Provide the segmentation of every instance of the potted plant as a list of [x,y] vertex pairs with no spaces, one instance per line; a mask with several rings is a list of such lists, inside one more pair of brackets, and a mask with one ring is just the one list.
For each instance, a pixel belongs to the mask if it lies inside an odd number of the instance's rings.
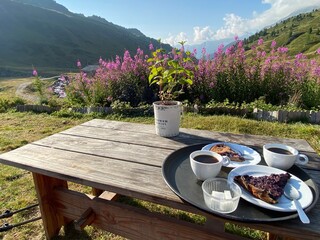
[[186,68],[187,63],[192,62],[190,56],[190,52],[184,52],[183,47],[183,42],[181,50],[176,50],[170,55],[165,53],[163,49],[158,49],[152,52],[152,56],[148,60],[152,65],[150,66],[149,85],[156,84],[159,86],[159,95],[160,101],[153,102],[154,109],[156,134],[165,137],[172,137],[179,134],[180,118],[182,110],[182,103],[174,100],[183,92],[183,85],[192,85],[194,76],[193,71]]

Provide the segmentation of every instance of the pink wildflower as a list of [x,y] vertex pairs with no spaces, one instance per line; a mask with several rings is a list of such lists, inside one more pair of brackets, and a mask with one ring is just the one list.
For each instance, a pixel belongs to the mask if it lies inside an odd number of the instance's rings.
[[195,48],[194,47],[193,52],[194,56],[198,55],[197,54],[197,49]]
[[79,59],[77,61],[77,67],[80,68],[81,68],[81,63]]
[[259,46],[263,44],[264,41],[261,37],[258,41],[258,44]]
[[320,48],[318,48],[316,52],[318,52],[316,53],[320,55]]
[[304,59],[305,57],[303,53],[300,53],[296,55],[295,58],[299,60],[300,59]]
[[276,50],[280,53],[286,53],[288,50],[288,48],[284,47],[280,47]]
[[37,70],[35,68],[33,71],[33,76],[37,77],[38,75]]
[[206,48],[203,47],[202,50],[202,55],[205,56],[206,52]]
[[227,56],[228,55],[231,55],[233,53],[234,49],[234,47],[232,46],[228,48],[227,48],[225,52]]
[[271,44],[271,48],[274,48],[276,45],[276,41],[274,39]]
[[314,70],[314,75],[320,77],[320,66],[316,68]]
[[152,51],[154,50],[154,47],[152,43],[150,43],[149,46],[149,50]]

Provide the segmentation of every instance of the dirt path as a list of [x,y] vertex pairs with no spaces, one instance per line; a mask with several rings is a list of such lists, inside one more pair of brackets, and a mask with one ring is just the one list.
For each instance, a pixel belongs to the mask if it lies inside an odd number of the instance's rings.
[[[21,98],[31,102],[34,103],[40,102],[39,101],[39,97],[33,94],[28,93],[26,89],[31,83],[32,85],[32,81],[27,81],[29,82],[25,82],[19,85],[16,90],[15,95],[21,97]],[[52,78],[57,78],[60,76],[52,76],[54,77],[45,78],[41,78],[42,81],[47,80],[54,79]]]
[[34,103],[39,101],[39,97],[26,92],[26,88],[31,84],[33,83],[31,82],[27,82],[20,84],[17,88],[15,94],[17,94],[15,95],[22,98],[23,99],[30,101]]

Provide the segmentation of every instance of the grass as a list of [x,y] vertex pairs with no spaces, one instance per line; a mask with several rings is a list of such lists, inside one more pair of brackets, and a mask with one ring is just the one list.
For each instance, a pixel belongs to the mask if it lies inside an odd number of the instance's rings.
[[15,97],[15,93],[17,89],[20,84],[25,83],[29,81],[31,82],[34,79],[30,78],[0,78],[0,98],[5,97]]

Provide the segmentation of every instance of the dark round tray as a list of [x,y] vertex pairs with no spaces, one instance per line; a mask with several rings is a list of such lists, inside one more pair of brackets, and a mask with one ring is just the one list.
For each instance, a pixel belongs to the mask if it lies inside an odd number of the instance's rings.
[[[199,144],[195,145],[189,146],[177,150],[168,156],[163,163],[162,170],[163,177],[166,183],[174,193],[187,202],[201,209],[228,219],[250,222],[266,222],[279,221],[297,218],[298,214],[295,212],[280,212],[266,209],[252,204],[241,198],[238,207],[234,212],[227,214],[220,213],[212,210],[207,207],[204,201],[203,195],[201,187],[202,181],[197,180],[191,168],[189,160],[189,156],[191,152],[202,149],[201,148],[207,144]],[[298,177],[306,183],[311,190],[313,195],[313,200],[310,206],[305,209],[306,212],[314,207],[319,197],[319,190],[316,183],[312,180],[308,174],[299,167],[294,166],[287,171]],[[227,178],[228,174],[233,168],[229,168],[223,167],[218,177],[222,177]]]

